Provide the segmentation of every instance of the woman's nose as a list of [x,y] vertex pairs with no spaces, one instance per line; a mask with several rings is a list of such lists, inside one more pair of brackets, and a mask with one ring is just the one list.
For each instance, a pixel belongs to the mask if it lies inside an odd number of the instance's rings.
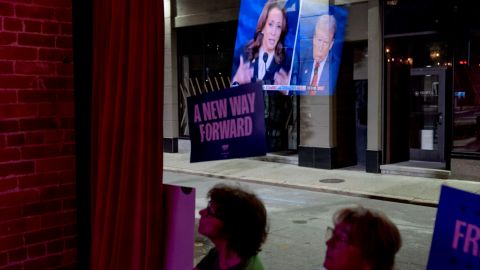
[[277,28],[275,27],[271,27],[270,29],[270,33],[271,35],[275,35],[277,32]]

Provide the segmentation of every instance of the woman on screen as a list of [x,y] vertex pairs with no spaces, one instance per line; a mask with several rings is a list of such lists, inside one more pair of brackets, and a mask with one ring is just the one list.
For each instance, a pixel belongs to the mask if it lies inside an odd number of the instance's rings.
[[283,44],[287,31],[287,25],[286,14],[284,6],[285,1],[268,0],[259,16],[253,40],[249,41],[244,50],[244,54],[239,57],[239,64],[232,81],[232,85],[237,85],[262,80],[267,84],[288,84],[288,73],[281,67],[285,58],[285,51]]

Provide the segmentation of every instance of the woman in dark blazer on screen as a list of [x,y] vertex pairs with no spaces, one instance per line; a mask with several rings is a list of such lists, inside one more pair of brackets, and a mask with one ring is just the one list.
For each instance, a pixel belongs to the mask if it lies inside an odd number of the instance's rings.
[[283,62],[285,59],[285,52],[283,44],[287,31],[287,25],[286,14],[284,6],[284,1],[279,1],[271,0],[266,3],[259,17],[253,39],[245,46],[243,55],[239,57],[239,64],[232,81],[234,85],[243,84],[263,80],[265,84],[288,84],[288,75],[282,67]]

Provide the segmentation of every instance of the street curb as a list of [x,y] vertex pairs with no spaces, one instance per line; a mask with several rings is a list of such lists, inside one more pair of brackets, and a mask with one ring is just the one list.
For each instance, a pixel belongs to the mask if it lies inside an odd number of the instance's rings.
[[304,190],[320,192],[365,198],[386,201],[409,204],[430,207],[436,208],[438,205],[438,201],[424,200],[420,199],[389,195],[364,192],[342,190],[333,188],[323,187],[308,186],[294,185],[286,183],[267,181],[259,179],[246,178],[233,176],[229,176],[192,170],[175,168],[165,166],[163,170],[178,173],[182,173],[222,179],[232,179],[237,181],[268,185],[292,188]]

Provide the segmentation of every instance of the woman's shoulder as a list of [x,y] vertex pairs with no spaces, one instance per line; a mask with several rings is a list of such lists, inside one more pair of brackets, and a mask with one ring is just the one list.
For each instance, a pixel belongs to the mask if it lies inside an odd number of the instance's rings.
[[251,258],[250,258],[248,263],[245,269],[246,270],[264,270],[263,264],[262,263],[258,255],[256,255]]
[[218,259],[218,253],[216,249],[214,248],[212,248],[204,258],[197,264],[196,268],[199,270],[208,270],[213,269],[213,268],[215,264]]

